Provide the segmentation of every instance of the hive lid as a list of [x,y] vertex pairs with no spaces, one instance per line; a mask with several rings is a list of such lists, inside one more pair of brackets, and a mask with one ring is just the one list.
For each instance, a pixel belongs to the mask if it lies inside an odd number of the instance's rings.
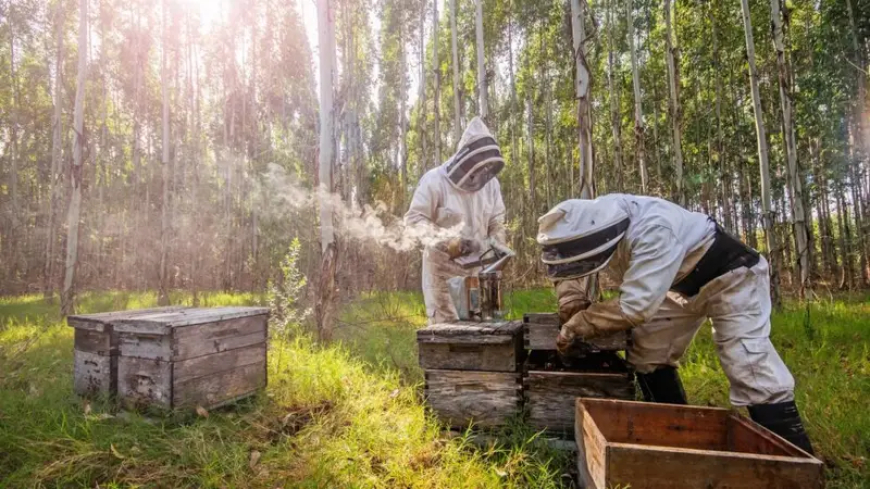
[[522,321],[492,322],[482,322],[460,321],[456,322],[435,324],[417,331],[418,342],[425,343],[449,343],[458,342],[497,343],[507,342],[522,330]]
[[252,316],[265,315],[269,313],[271,309],[264,307],[253,307],[231,306],[229,307],[203,308],[186,308],[181,310],[149,314],[113,321],[115,331],[126,333],[138,333],[163,335],[170,334],[173,328],[216,322]]
[[105,326],[122,319],[130,319],[142,316],[157,314],[164,314],[183,310],[189,308],[186,306],[169,306],[162,307],[99,313],[78,315],[71,315],[67,317],[67,322],[68,326],[76,328],[101,332],[105,331]]

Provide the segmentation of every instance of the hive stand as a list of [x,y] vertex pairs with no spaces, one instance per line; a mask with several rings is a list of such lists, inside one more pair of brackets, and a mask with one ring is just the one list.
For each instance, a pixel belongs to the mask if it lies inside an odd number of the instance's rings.
[[461,322],[432,325],[417,332],[419,360],[425,376],[425,396],[430,407],[439,418],[450,427],[462,429],[473,423],[477,426],[500,426],[521,412],[522,405],[520,368],[524,355],[521,334],[523,322],[517,321],[502,322]]
[[557,313],[531,313],[523,316],[524,345],[528,351],[523,368],[523,391],[528,424],[538,430],[547,429],[549,433],[571,437],[574,433],[575,401],[577,397],[635,400],[634,374],[630,366],[618,353],[627,351],[630,344],[630,333],[622,332],[592,340],[588,343],[598,351],[576,360],[570,365],[564,365],[556,352],[556,341],[561,325]]

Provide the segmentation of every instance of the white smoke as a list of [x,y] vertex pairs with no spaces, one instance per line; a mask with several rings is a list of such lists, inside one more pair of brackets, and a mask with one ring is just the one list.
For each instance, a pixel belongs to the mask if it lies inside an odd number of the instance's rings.
[[388,213],[386,204],[377,201],[374,206],[366,205],[362,208],[354,203],[345,202],[340,195],[327,192],[324,188],[309,189],[300,184],[297,179],[275,164],[269,164],[262,182],[257,189],[258,199],[266,212],[284,212],[291,210],[312,209],[320,202],[327,200],[332,204],[335,232],[341,237],[370,242],[402,252],[434,244],[440,241],[460,236],[463,227],[462,223],[450,228],[440,228],[431,223],[422,223],[415,225],[407,225],[399,218]]

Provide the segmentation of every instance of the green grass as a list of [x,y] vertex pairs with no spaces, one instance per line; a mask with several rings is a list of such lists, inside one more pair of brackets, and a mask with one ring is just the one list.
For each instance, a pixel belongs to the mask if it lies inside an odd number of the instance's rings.
[[[110,404],[98,401],[87,403],[72,394],[72,331],[58,320],[57,307],[36,296],[0,298],[0,487],[463,487],[564,487],[570,483],[563,473],[570,462],[565,455],[548,450],[535,433],[518,424],[501,432],[499,444],[477,447],[465,438],[449,438],[426,412],[419,395],[421,375],[417,362],[414,331],[425,322],[421,298],[416,294],[368,294],[342,309],[336,344],[322,349],[303,336],[272,340],[269,361],[270,385],[264,394],[202,417],[188,411],[164,416],[119,412]],[[870,487],[870,410],[866,409],[870,393],[870,303],[853,300],[813,304],[807,325],[805,309],[789,309],[774,318],[773,340],[798,381],[797,397],[815,446],[827,463],[828,488]],[[684,360],[683,376],[691,403],[727,406],[727,382],[718,365],[709,329],[704,327]],[[157,299],[153,294],[105,293],[82,296],[79,313],[153,306]],[[554,310],[555,298],[549,289],[511,293],[507,301],[512,316],[518,317],[524,312]],[[200,298],[203,305],[248,304],[259,300],[253,295],[207,294]],[[190,302],[189,296],[177,295],[174,303]]]

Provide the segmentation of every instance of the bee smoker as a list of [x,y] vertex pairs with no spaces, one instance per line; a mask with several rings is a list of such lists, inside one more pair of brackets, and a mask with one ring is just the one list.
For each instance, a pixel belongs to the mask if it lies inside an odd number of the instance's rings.
[[505,248],[504,250],[496,250],[502,252],[501,256],[493,263],[482,270],[478,275],[479,291],[480,319],[484,321],[500,320],[504,318],[505,314],[503,307],[501,285],[501,281],[502,275],[501,270],[513,255],[513,252]]
[[[490,249],[472,261],[467,259],[464,268],[482,265],[483,269],[478,274],[462,278],[455,286],[456,290],[452,293],[460,320],[486,321],[503,320],[505,313],[502,306],[501,280],[502,276],[501,270],[514,254],[512,250],[494,243]],[[494,258],[484,260],[482,256],[493,254]]]

